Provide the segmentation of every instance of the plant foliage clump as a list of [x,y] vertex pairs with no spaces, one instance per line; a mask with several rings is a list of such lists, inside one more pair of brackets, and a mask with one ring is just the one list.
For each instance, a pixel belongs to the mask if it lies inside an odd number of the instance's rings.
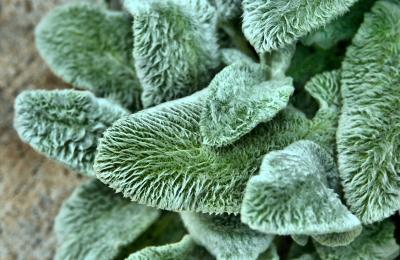
[[36,42],[39,52],[53,72],[76,89],[24,91],[15,101],[15,128],[21,139],[46,156],[89,178],[77,188],[62,206],[54,224],[58,242],[55,259],[161,259],[395,259],[400,253],[394,231],[400,227],[395,217],[400,207],[400,0],[325,0],[317,1],[295,0],[123,0],[123,10],[108,10],[105,5],[68,5],[57,8],[44,18],[36,29]]

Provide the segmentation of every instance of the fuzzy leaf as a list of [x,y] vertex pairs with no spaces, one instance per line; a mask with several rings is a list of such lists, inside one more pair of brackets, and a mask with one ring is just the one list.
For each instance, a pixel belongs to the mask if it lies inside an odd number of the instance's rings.
[[108,11],[88,5],[77,5],[56,8],[40,22],[36,29],[36,44],[40,54],[57,76],[78,88],[82,88],[93,91],[97,95],[113,99],[130,108],[137,109],[141,108],[140,99],[141,88],[137,79],[132,56],[132,40],[131,19],[122,13]]
[[295,235],[291,235],[291,237],[297,244],[301,246],[305,246],[308,242],[309,240],[309,236],[307,235],[299,235],[293,234]]
[[131,202],[127,199],[123,198],[97,180],[91,180],[78,187],[68,199],[64,202],[55,222],[55,229],[59,245],[55,258],[60,260],[91,259],[114,259],[127,246],[133,241],[153,223],[158,218],[159,214],[157,210]]
[[207,1],[215,7],[219,17],[220,22],[229,22],[229,20],[233,19],[240,16],[242,12],[242,0],[209,0]]
[[299,38],[316,29],[323,26],[336,17],[345,13],[357,0],[322,0],[318,1],[298,0],[243,0],[243,31],[247,38],[259,53],[269,52],[273,49],[278,49],[295,42]]
[[206,214],[199,214],[188,212],[182,212],[181,216],[187,229],[192,237],[198,244],[203,246],[218,259],[247,259],[245,260],[255,259],[270,246],[273,236],[265,234],[252,230],[240,221],[240,217],[232,215],[228,215],[214,216]]
[[[312,140],[317,139],[322,141],[320,133],[324,131],[318,128],[313,121],[307,119],[304,114],[290,107],[283,110],[269,122],[260,124],[252,131],[233,144],[222,148],[212,148],[202,146],[202,139],[199,128],[200,112],[204,107],[204,99],[207,89],[199,93],[186,98],[166,103],[134,114],[119,121],[107,130],[99,145],[95,166],[97,176],[102,181],[131,199],[140,203],[164,209],[178,211],[193,211],[207,213],[238,213],[247,181],[258,169],[263,155],[270,151],[283,148],[297,140],[306,139]],[[331,135],[336,135],[326,130],[329,142]],[[325,124],[316,123],[321,126]],[[315,130],[318,134],[314,135]]]
[[322,48],[327,49],[332,48],[336,44],[341,41],[345,40],[349,40],[353,38],[362,22],[364,17],[364,13],[368,11],[376,0],[365,0],[356,2],[350,9],[349,12],[342,16],[337,18],[326,26],[319,29],[310,33],[302,39],[302,43],[306,45],[310,45],[314,44]]
[[267,251],[266,251],[260,255],[257,259],[258,260],[280,260],[280,258],[278,254],[276,246],[273,244],[271,244]]
[[318,102],[319,108],[314,118],[314,124],[312,128],[312,131],[315,137],[313,140],[322,145],[326,150],[331,151],[336,150],[336,134],[338,123],[341,103],[340,92],[340,71],[336,70],[322,73],[315,76],[305,85],[305,90]]
[[319,243],[314,243],[317,251],[321,259],[331,260],[354,259],[395,259],[399,254],[399,248],[394,238],[394,228],[393,224],[387,221],[384,221],[374,225],[366,226],[360,236],[354,240],[351,244],[341,247],[328,247],[317,244]]
[[378,1],[374,6],[371,13],[367,14],[364,22],[349,48],[343,65],[342,80],[342,90],[343,104],[337,136],[339,169],[343,183],[346,199],[352,211],[365,223],[369,223],[381,220],[391,215],[400,208],[400,55],[400,3],[396,1]]
[[283,150],[271,152],[264,157],[260,170],[260,175],[251,178],[246,188],[241,211],[241,220],[253,229],[267,233],[285,235],[293,234],[302,235],[323,234],[337,232],[345,232],[353,229],[362,223],[353,215],[348,210],[341,202],[338,196],[331,188],[336,188],[338,175],[335,164],[330,154],[312,141],[297,141]]
[[248,56],[242,52],[236,49],[232,48],[225,48],[221,50],[223,64],[230,65],[235,63],[240,62],[251,64],[252,64],[256,63]]
[[32,146],[35,150],[85,175],[94,176],[93,165],[98,140],[102,135],[104,130],[110,126],[115,121],[121,117],[129,113],[119,106],[104,99],[97,98],[89,92],[84,91],[66,90],[56,90],[52,91],[36,90],[32,91],[25,91],[18,96],[15,103],[15,118],[14,125],[21,139]]
[[192,0],[183,2],[179,0],[153,0],[149,1],[125,0],[124,4],[134,17],[133,31],[134,35],[134,47],[133,54],[138,75],[143,87],[142,100],[145,107],[152,106],[170,100],[188,95],[206,86],[213,75],[212,71],[218,67],[220,62],[216,34],[216,22],[215,9],[204,0]]
[[314,235],[313,238],[316,241],[320,244],[326,246],[332,247],[343,246],[347,245],[354,241],[361,233],[362,232],[362,228],[363,227],[359,226],[354,229],[346,232],[339,233],[335,233],[320,235]]
[[156,247],[148,247],[129,256],[126,260],[150,260],[148,259],[157,260],[175,260],[179,259],[192,260],[209,260],[214,259],[204,249],[196,245],[193,240],[190,236],[185,236],[180,242]]
[[287,78],[278,80],[265,81],[265,74],[261,66],[257,64],[236,63],[227,67],[214,78],[209,87],[205,107],[202,113],[200,123],[200,129],[203,139],[203,144],[214,146],[221,146],[233,143],[256,127],[260,123],[269,121],[277,115],[280,111],[286,107],[290,97],[294,90],[291,79]]

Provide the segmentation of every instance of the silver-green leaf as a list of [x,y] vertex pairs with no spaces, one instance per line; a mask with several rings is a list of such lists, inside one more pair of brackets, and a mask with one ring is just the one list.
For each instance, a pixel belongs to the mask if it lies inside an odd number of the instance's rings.
[[55,229],[58,242],[58,246],[55,259],[64,260],[88,259],[99,260],[112,260],[117,256],[158,218],[159,215],[158,210],[134,203],[124,198],[97,180],[91,180],[78,187],[68,199],[63,204],[55,222]]
[[76,87],[93,91],[96,95],[112,99],[132,109],[137,109],[141,107],[140,98],[141,88],[136,75],[133,58],[131,54],[133,41],[131,26],[132,20],[126,15],[121,12],[109,11],[90,5],[67,5],[52,10],[40,23],[36,28],[36,45],[41,55],[56,75]]
[[97,144],[105,129],[111,126],[117,119],[128,114],[128,112],[117,104],[112,103],[105,99],[97,98],[91,93],[86,91],[66,90],[56,90],[52,91],[38,90],[22,92],[17,98],[15,104],[15,116],[14,125],[21,139],[32,146],[35,150],[79,172],[85,175],[94,176],[93,165]]

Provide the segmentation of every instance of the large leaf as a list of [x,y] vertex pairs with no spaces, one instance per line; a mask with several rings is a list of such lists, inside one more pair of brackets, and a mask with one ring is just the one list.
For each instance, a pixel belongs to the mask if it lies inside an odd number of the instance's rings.
[[273,49],[278,49],[295,42],[299,38],[304,36],[310,32],[325,25],[336,17],[345,13],[357,0],[321,0],[317,1],[301,0],[243,0],[243,7],[244,11],[243,20],[243,31],[247,38],[259,53],[269,52]]
[[35,90],[33,91],[25,91],[18,96],[15,103],[15,118],[14,125],[21,139],[25,142],[31,145],[34,149],[50,158],[58,161],[74,170],[86,175],[94,176],[93,166],[97,143],[106,128],[110,127],[112,123],[121,117],[129,113],[119,106],[104,99],[97,98],[89,92],[84,91],[66,90],[57,90],[51,91]]
[[158,218],[159,214],[157,210],[131,202],[113,191],[97,180],[92,180],[83,184],[75,190],[71,196],[64,202],[55,222],[55,227],[57,238],[59,244],[56,254],[56,259],[64,260],[89,259],[109,260],[113,259],[117,256]]
[[271,152],[264,157],[260,170],[260,174],[251,178],[246,188],[241,211],[241,220],[252,228],[267,233],[285,235],[293,234],[300,235],[308,235],[346,232],[359,227],[361,223],[341,202],[335,191],[338,183],[338,175],[335,164],[330,154],[312,141],[300,141],[292,144],[283,150]]
[[175,260],[179,259],[192,260],[209,260],[214,259],[207,252],[206,250],[196,245],[193,240],[190,236],[185,236],[180,242],[156,247],[148,247],[129,256],[126,260]]
[[321,259],[333,260],[352,259],[388,259],[386,260],[395,259],[399,255],[400,249],[394,238],[394,225],[387,221],[385,221],[380,223],[365,227],[361,235],[350,244],[342,247],[331,247],[323,246],[317,243],[314,243],[317,251]]
[[[258,169],[263,155],[270,151],[283,148],[297,140],[304,139],[317,140],[328,144],[335,132],[321,130],[317,127],[326,125],[309,120],[299,111],[289,107],[282,111],[269,122],[260,124],[252,131],[233,144],[222,148],[211,148],[202,146],[202,139],[199,128],[200,112],[204,107],[204,99],[207,89],[198,94],[182,99],[166,103],[134,114],[119,121],[109,128],[102,139],[98,149],[95,166],[97,175],[102,181],[134,201],[164,209],[179,211],[183,210],[207,213],[238,213],[247,181]],[[326,142],[321,136],[321,132],[326,132]]]
[[193,239],[199,244],[205,247],[210,252],[219,259],[255,259],[270,246],[273,236],[265,234],[252,230],[240,221],[240,217],[232,215],[228,215],[214,216],[206,214],[199,214],[188,212],[183,212],[181,215],[185,225]]
[[365,20],[349,48],[343,65],[342,78],[342,88],[343,104],[337,136],[339,168],[347,201],[352,211],[366,224],[384,219],[400,209],[400,56],[400,3],[396,1],[378,1],[374,6],[371,13],[367,14]]
[[251,64],[239,62],[227,67],[214,78],[209,87],[205,107],[203,110],[200,122],[200,130],[203,137],[203,144],[214,146],[220,146],[232,143],[251,131],[259,124],[270,120],[286,107],[290,97],[294,90],[291,79],[287,78],[276,80],[272,80],[266,81],[265,73],[261,66],[257,64]]
[[78,5],[60,7],[54,10],[42,20],[36,29],[36,45],[41,55],[56,75],[76,87],[91,90],[97,95],[110,98],[134,109],[140,108],[140,95],[141,89],[137,80],[132,55],[132,40],[131,19],[122,13],[108,11],[88,5]]
[[125,0],[124,4],[134,17],[133,29],[134,37],[134,45],[133,54],[138,75],[143,87],[142,99],[144,106],[149,107],[170,100],[189,95],[197,90],[206,86],[213,75],[213,70],[217,68],[220,62],[216,33],[216,20],[215,9],[205,0],[191,0],[182,2],[178,0],[153,0],[149,1]]

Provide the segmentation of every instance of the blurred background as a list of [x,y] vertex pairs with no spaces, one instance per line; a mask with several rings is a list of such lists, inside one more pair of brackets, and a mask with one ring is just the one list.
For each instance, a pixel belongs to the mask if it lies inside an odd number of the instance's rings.
[[39,56],[34,45],[34,27],[47,12],[59,4],[74,2],[70,0],[0,0],[0,256],[0,260],[27,259],[53,259],[56,240],[53,233],[54,219],[62,202],[83,179],[33,151],[28,145],[22,143],[13,128],[13,105],[15,97],[24,89],[47,89],[68,87],[51,73]]

